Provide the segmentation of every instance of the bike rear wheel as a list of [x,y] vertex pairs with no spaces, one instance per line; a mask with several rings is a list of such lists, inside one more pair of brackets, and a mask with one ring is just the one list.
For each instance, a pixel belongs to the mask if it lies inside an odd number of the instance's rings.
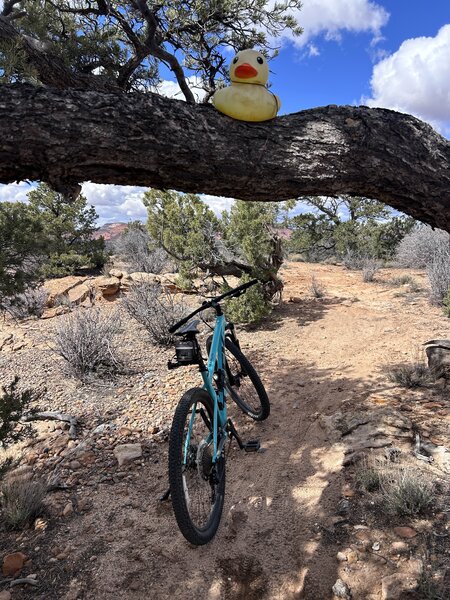
[[212,399],[206,391],[200,388],[193,388],[183,395],[175,412],[169,440],[169,482],[173,508],[180,531],[189,542],[195,545],[207,544],[214,536],[218,528],[223,508],[225,487],[225,456],[221,457],[214,465],[212,461],[214,452],[212,437],[213,419],[214,412]]
[[[259,376],[253,366],[240,349],[229,337],[225,337],[225,358],[226,362],[225,369],[226,377],[225,386],[231,398],[241,409],[246,414],[256,421],[266,420],[270,413],[270,404],[268,396],[263,384]],[[206,343],[208,354],[209,355],[212,339],[210,336]]]

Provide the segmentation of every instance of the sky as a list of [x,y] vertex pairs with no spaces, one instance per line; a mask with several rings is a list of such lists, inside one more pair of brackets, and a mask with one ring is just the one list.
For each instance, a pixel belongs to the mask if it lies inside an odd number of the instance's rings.
[[[450,139],[450,0],[443,0],[303,0],[303,9],[296,14],[305,34],[295,39],[287,35],[277,42],[281,45],[279,56],[271,62],[270,88],[282,99],[281,114],[288,114],[309,108],[331,104],[344,105],[363,105],[388,108],[412,114],[428,122],[440,133]],[[83,186],[83,192],[89,203],[94,205],[99,216],[99,224],[146,218],[146,211],[141,200],[145,187],[103,185],[86,182]],[[31,184],[21,183],[0,186],[0,200],[25,201]],[[231,206],[232,199],[209,196],[202,196],[206,203],[217,213]],[[159,90],[166,95],[180,97],[177,85],[168,78]]]

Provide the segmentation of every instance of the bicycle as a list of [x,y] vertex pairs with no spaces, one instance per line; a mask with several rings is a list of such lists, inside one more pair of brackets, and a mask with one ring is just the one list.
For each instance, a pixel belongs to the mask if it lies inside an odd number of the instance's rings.
[[[178,525],[185,538],[194,545],[207,544],[215,535],[219,525],[223,508],[225,489],[225,446],[227,441],[236,440],[240,448],[248,452],[257,452],[261,446],[258,440],[242,441],[232,421],[227,416],[227,396],[231,397],[242,410],[253,419],[259,421],[266,419],[270,412],[270,403],[262,382],[251,364],[242,352],[232,323],[227,322],[219,302],[228,297],[238,297],[259,280],[253,280],[210,300],[204,302],[200,307],[171,327],[169,331],[180,337],[175,346],[176,358],[168,362],[169,369],[198,364],[203,380],[203,386],[190,389],[181,398],[174,414],[169,440],[169,490],[161,499],[167,499],[171,494],[173,508]],[[212,337],[207,340],[208,359],[205,365],[197,338],[199,318],[188,323],[192,317],[209,308],[214,308],[216,316]],[[250,401],[249,388],[253,394]]]

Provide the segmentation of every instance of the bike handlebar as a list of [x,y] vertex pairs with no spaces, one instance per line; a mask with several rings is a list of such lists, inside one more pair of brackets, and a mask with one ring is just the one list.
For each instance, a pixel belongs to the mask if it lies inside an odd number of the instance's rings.
[[183,325],[189,321],[192,317],[208,308],[215,306],[217,303],[227,297],[239,296],[246,291],[245,290],[259,282],[259,279],[254,279],[237,287],[221,295],[214,298],[209,301],[204,301],[200,307],[173,325],[169,329],[169,333],[173,333]]

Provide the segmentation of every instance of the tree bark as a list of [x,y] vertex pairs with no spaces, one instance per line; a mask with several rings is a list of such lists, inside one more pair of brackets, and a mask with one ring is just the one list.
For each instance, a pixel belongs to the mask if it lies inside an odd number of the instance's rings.
[[46,181],[58,189],[90,180],[97,183],[135,185],[227,196],[247,200],[279,201],[300,196],[349,194],[377,199],[426,223],[450,231],[450,143],[426,124],[411,116],[384,109],[347,106],[330,106],[311,109],[263,123],[239,122],[220,114],[211,106],[195,105],[150,94],[121,94],[79,90],[62,90],[24,85],[1,85],[0,90],[0,182],[7,183],[26,179]]

